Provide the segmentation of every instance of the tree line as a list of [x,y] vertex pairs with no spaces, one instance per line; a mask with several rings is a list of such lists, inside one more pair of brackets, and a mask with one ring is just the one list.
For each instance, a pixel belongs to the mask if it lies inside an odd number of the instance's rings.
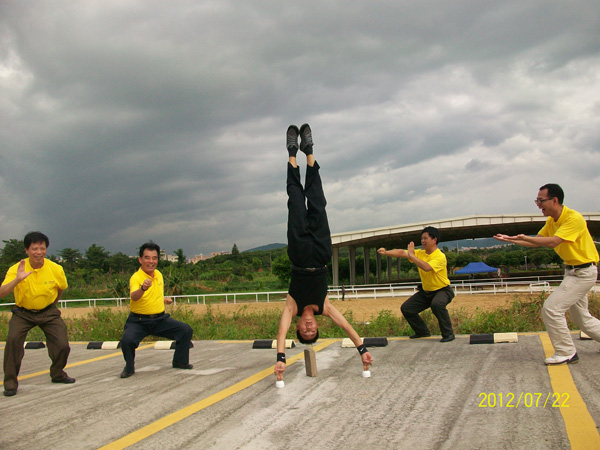
[[[229,255],[220,255],[192,264],[187,261],[182,249],[175,250],[176,262],[161,260],[158,267],[165,279],[165,290],[168,295],[201,294],[205,293],[286,290],[290,276],[290,264],[285,247],[277,249],[240,252],[235,243]],[[83,252],[77,249],[66,248],[46,256],[64,267],[70,287],[65,291],[64,298],[116,297],[127,297],[129,278],[139,267],[137,257],[128,256],[122,252],[111,253],[102,246],[93,244]],[[561,266],[561,260],[552,249],[544,248],[527,249],[512,245],[459,251],[445,247],[440,248],[447,256],[449,274],[471,262],[483,261],[490,266],[500,268],[505,273],[517,270],[536,270]],[[26,257],[22,239],[3,240],[4,246],[0,251],[0,272],[2,279],[11,265]],[[363,275],[364,257],[361,251],[356,258],[357,284],[367,284],[376,278],[376,257],[374,249],[370,255],[370,279],[365,281]],[[396,261],[392,259],[393,269],[393,278],[390,282],[418,277],[417,268],[406,260],[401,261],[399,274]],[[348,248],[341,248],[339,254],[339,284],[348,284],[350,277]],[[387,272],[387,258],[382,258],[382,274]],[[3,302],[13,302],[8,296]]]
[[[165,283],[165,291],[167,295],[197,294],[228,291],[269,290],[280,288],[278,278],[271,276],[271,265],[273,258],[277,258],[286,249],[246,252],[240,252],[235,243],[229,255],[220,255],[192,264],[187,261],[182,249],[174,250],[178,260],[174,262],[161,259],[157,267],[163,275]],[[139,269],[138,256],[129,256],[121,252],[111,253],[102,246],[93,244],[83,252],[77,249],[65,248],[55,253],[48,252],[47,258],[61,264],[65,271],[70,288],[63,293],[63,298],[86,298],[98,296],[109,297],[127,297],[129,293],[128,286],[130,276]],[[9,267],[27,257],[22,239],[3,240],[4,246],[0,251],[0,273],[3,279]]]

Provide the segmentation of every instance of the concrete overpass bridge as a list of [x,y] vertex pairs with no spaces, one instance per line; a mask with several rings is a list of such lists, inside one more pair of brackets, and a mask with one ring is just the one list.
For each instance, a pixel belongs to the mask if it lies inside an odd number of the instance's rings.
[[[547,218],[538,213],[534,215],[523,214],[503,215],[476,215],[387,227],[345,232],[332,234],[333,254],[333,285],[339,285],[339,248],[344,247],[349,247],[350,273],[350,284],[356,284],[356,252],[358,248],[362,248],[364,259],[364,269],[365,279],[368,279],[370,260],[369,256],[372,249],[383,247],[388,248],[406,248],[409,242],[413,241],[420,246],[420,233],[427,225],[440,229],[442,242],[489,237],[499,233],[511,235],[518,234],[535,235],[544,225]],[[590,232],[595,238],[600,236],[600,212],[581,213],[587,221]],[[377,254],[377,279],[381,282],[381,256]],[[391,278],[391,257],[387,257],[388,280]],[[398,273],[400,264],[400,259],[398,259]]]

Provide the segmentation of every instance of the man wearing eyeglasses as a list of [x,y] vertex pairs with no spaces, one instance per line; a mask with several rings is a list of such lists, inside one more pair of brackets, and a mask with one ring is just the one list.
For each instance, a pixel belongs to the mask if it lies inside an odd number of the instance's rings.
[[493,237],[498,240],[512,243],[527,247],[552,247],[565,263],[565,275],[561,284],[546,300],[542,309],[542,317],[555,351],[554,356],[544,359],[547,365],[567,364],[577,363],[579,359],[568,328],[565,313],[569,311],[571,318],[579,328],[596,341],[600,342],[600,321],[591,315],[588,308],[588,292],[595,285],[597,278],[597,266],[599,256],[582,214],[563,205],[564,193],[558,184],[546,184],[540,188],[535,202],[547,219],[546,223],[536,236],[519,235],[511,236],[500,234]]

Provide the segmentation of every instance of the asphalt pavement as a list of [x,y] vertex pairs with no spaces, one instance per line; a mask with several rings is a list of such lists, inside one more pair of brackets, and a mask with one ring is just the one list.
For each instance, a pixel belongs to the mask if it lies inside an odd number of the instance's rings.
[[172,350],[155,350],[153,343],[143,343],[137,353],[135,375],[125,380],[118,377],[125,364],[120,350],[87,350],[87,343],[72,343],[67,373],[78,380],[74,385],[51,384],[48,373],[49,361],[46,349],[26,349],[17,396],[0,398],[0,449],[43,449],[295,449],[307,447],[314,449],[589,449],[600,448],[600,438],[596,424],[600,424],[600,346],[595,341],[576,339],[580,363],[547,368],[542,361],[552,350],[546,333],[519,334],[517,343],[472,345],[468,336],[459,336],[450,343],[439,343],[440,336],[416,340],[390,338],[387,346],[370,348],[374,361],[371,378],[363,378],[360,357],[354,348],[343,348],[340,340],[320,340],[315,346],[318,376],[306,377],[302,344],[287,350],[288,363],[284,388],[276,389],[273,373],[276,350],[252,348],[252,341],[195,341],[189,357],[193,370],[180,370],[171,368]]

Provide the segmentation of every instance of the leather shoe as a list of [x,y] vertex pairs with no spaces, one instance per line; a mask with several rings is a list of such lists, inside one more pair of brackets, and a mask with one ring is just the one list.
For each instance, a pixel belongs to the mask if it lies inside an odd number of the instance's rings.
[[67,374],[64,378],[58,380],[54,380],[53,378],[52,382],[55,383],[71,384],[76,382],[76,379],[68,376]]
[[125,369],[121,372],[120,377],[121,378],[127,378],[132,376],[133,374],[134,376],[135,371],[130,372]]
[[193,368],[193,365],[191,364],[186,364],[184,365],[176,363],[173,363],[173,368],[182,369],[186,369],[188,370]]
[[439,341],[441,342],[449,342],[455,340],[455,336],[456,335],[452,334],[451,335],[444,337]]
[[17,389],[8,389],[4,390],[4,396],[8,397],[13,396],[15,396],[17,393]]
[[421,338],[430,337],[430,334],[423,335],[419,334],[415,334],[410,336],[409,335],[409,339],[414,339]]

